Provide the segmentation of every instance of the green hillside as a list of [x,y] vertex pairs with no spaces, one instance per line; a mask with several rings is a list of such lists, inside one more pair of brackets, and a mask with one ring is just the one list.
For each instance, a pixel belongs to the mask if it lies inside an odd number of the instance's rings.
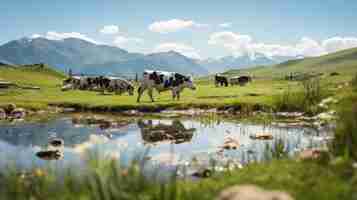
[[19,85],[28,85],[48,87],[54,87],[61,82],[61,80],[66,77],[64,74],[53,69],[50,66],[41,64],[34,64],[36,65],[13,66],[5,66],[7,65],[0,66],[0,80],[7,81],[15,83]]
[[231,75],[246,73],[252,74],[256,76],[265,76],[274,77],[287,75],[287,74],[292,72],[313,73],[325,73],[337,72],[344,76],[351,76],[357,72],[357,48],[354,48],[318,57],[292,60],[279,64],[270,66],[262,67],[263,66],[248,69],[240,70],[231,70],[226,72],[226,74]]

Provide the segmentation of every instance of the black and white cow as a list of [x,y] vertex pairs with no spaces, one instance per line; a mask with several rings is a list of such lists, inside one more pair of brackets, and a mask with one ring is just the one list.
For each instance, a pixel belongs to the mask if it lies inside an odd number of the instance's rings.
[[252,78],[249,76],[238,76],[230,78],[230,83],[232,86],[237,85],[243,86],[252,81]]
[[215,76],[215,83],[216,87],[220,86],[224,86],[227,87],[228,85],[228,81],[227,77],[217,74]]
[[180,98],[180,94],[183,90],[185,88],[189,88],[193,90],[197,89],[196,88],[190,76],[185,76],[181,74],[173,72],[151,71],[145,71],[143,75],[143,78],[140,85],[138,89],[138,93],[137,102],[140,102],[141,97],[143,93],[147,90],[152,102],[154,102],[153,95],[153,89],[155,89],[159,92],[161,92],[171,90],[172,94],[173,100],[177,99],[178,101]]
[[120,95],[125,92],[129,92],[128,93],[131,97],[134,93],[134,86],[128,81],[124,79],[115,77],[108,77],[109,81],[110,80],[107,90],[111,92],[115,92],[115,93]]
[[121,94],[125,92],[129,92],[129,95],[133,95],[134,91],[134,86],[128,81],[124,79],[115,77],[107,77],[101,76],[95,77],[77,76],[73,76],[63,81],[63,85],[62,90],[64,91],[72,89],[88,90],[101,91],[115,92],[117,94]]

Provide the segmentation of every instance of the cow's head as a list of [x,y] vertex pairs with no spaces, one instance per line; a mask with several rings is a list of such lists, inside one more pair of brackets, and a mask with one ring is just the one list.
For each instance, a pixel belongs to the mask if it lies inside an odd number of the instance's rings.
[[184,86],[193,90],[196,90],[196,86],[194,85],[192,77],[185,77],[184,80],[183,86],[184,84]]

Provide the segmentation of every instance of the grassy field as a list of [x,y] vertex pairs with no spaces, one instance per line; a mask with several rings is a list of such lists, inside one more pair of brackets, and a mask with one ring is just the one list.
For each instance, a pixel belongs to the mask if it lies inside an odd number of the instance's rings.
[[[141,103],[136,103],[136,93],[133,97],[126,94],[121,96],[108,94],[104,95],[97,92],[89,91],[61,91],[61,82],[65,77],[63,74],[56,72],[48,67],[42,68],[38,66],[8,67],[1,66],[0,69],[0,80],[10,81],[19,85],[32,86],[39,86],[41,90],[18,89],[0,90],[0,104],[14,103],[25,108],[40,109],[44,109],[49,105],[71,106],[79,108],[106,111],[114,111],[139,108],[145,109],[170,108],[210,108],[243,105],[248,105],[250,106],[259,105],[259,108],[270,108],[274,107],[274,97],[279,95],[288,89],[293,90],[301,89],[301,83],[294,81],[289,81],[283,80],[283,74],[277,76],[272,72],[281,70],[275,70],[276,66],[259,69],[253,68],[248,72],[254,76],[253,82],[243,87],[239,86],[230,87],[215,87],[213,83],[212,77],[204,77],[196,79],[197,90],[193,91],[188,89],[185,90],[180,101],[172,101],[170,92],[165,92],[160,94],[154,93],[156,102],[153,104],[145,93]],[[348,70],[345,71],[341,70],[339,76],[331,76],[327,75],[320,78],[324,88],[328,90],[330,94],[336,94],[335,91],[338,90],[338,86],[352,79],[353,74]],[[246,71],[232,71],[227,73],[228,76],[247,73]],[[352,68],[357,72],[357,67]],[[338,95],[342,94],[340,89]]]
[[[63,176],[59,176],[46,169],[34,169],[24,175],[15,168],[10,168],[8,172],[0,172],[0,199],[173,199],[214,199],[225,188],[239,184],[253,184],[269,189],[286,191],[296,199],[357,199],[357,170],[351,166],[357,159],[356,154],[357,138],[355,132],[357,125],[357,105],[351,106],[356,103],[357,95],[352,91],[357,89],[357,81],[353,84],[354,90],[349,86],[340,86],[351,81],[357,72],[356,49],[352,49],[321,57],[287,62],[276,66],[254,68],[249,70],[235,70],[225,73],[230,76],[244,74],[250,74],[255,77],[253,82],[244,87],[215,88],[210,77],[205,77],[195,80],[199,90],[193,91],[187,90],[183,93],[182,100],[178,102],[171,101],[170,93],[156,94],[156,103],[150,103],[146,95],[141,104],[136,103],[136,96],[128,96],[102,95],[96,92],[80,91],[72,91],[64,92],[60,91],[61,83],[65,76],[46,67],[34,66],[17,67],[17,68],[0,66],[0,80],[11,81],[21,86],[40,86],[41,90],[9,89],[0,91],[0,104],[14,103],[27,108],[44,109],[49,105],[64,105],[105,110],[118,110],[143,107],[160,108],[170,107],[177,108],[186,108],[197,107],[204,108],[243,105],[258,105],[270,107],[274,107],[276,97],[290,91],[300,91],[302,87],[301,82],[283,80],[284,76],[292,72],[325,73],[321,77],[321,86],[326,90],[328,95],[342,99],[341,104],[344,111],[337,122],[336,138],[332,147],[326,159],[299,161],[292,159],[274,160],[270,162],[249,165],[242,169],[233,171],[229,173],[219,174],[201,181],[193,181],[173,180],[165,184],[148,179],[140,175],[140,171],[133,165],[134,171],[121,169],[107,162],[100,162],[88,163],[92,167],[86,176],[79,177],[74,170]],[[338,72],[339,76],[330,76],[330,72]]]

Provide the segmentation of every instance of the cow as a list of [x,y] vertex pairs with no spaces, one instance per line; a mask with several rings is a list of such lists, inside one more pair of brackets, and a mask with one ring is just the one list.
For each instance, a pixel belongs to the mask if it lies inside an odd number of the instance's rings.
[[124,79],[120,78],[112,77],[108,77],[108,78],[110,81],[107,89],[111,92],[115,92],[115,93],[120,95],[125,92],[129,92],[128,93],[131,97],[134,93],[134,86],[128,81]]
[[159,93],[165,91],[171,90],[173,100],[177,99],[178,101],[180,98],[180,94],[183,90],[185,88],[189,88],[193,90],[197,89],[196,88],[190,76],[185,76],[181,74],[173,72],[151,71],[145,71],[143,74],[143,78],[140,85],[138,89],[138,93],[137,102],[140,102],[141,97],[143,93],[147,90],[148,90],[148,94],[152,102],[154,102],[153,93],[153,89],[156,89]]
[[249,76],[238,76],[230,78],[230,83],[232,86],[240,84],[238,85],[243,86],[247,84],[247,83],[252,81],[252,78]]
[[80,85],[80,81],[81,77],[77,76],[72,76],[64,80],[63,81],[63,85],[62,90],[64,91],[72,89],[78,89]]
[[216,87],[220,86],[224,86],[227,87],[228,85],[228,81],[227,77],[217,74],[215,76],[215,83]]

